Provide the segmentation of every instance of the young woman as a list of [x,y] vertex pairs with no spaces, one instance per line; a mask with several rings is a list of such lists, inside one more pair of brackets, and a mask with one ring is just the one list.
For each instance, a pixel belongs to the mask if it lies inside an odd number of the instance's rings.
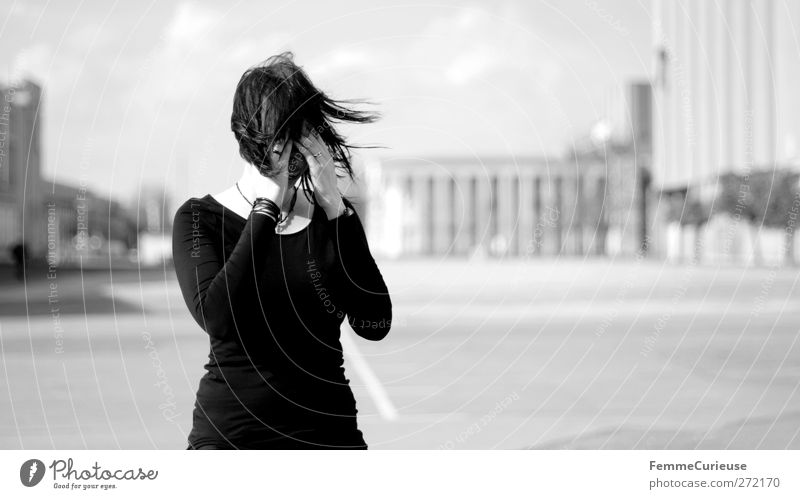
[[178,210],[174,218],[173,251],[176,274],[189,312],[210,337],[210,354],[197,393],[188,449],[221,449],[316,448],[367,449],[356,421],[356,404],[343,368],[340,327],[346,315],[356,334],[369,340],[382,340],[390,330],[392,307],[386,284],[370,252],[359,216],[337,189],[336,167],[352,177],[350,146],[333,128],[334,121],[362,123],[374,121],[375,115],[352,110],[317,90],[287,52],[245,71],[235,91],[231,126],[246,164],[238,183],[217,194],[187,200]]

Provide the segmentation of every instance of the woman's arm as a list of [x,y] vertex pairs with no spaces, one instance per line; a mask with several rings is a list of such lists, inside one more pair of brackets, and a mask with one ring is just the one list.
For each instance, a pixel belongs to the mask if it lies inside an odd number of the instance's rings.
[[[340,265],[342,270],[340,291],[341,295],[336,298],[346,314],[353,330],[361,337],[375,341],[383,339],[390,331],[392,316],[392,304],[386,284],[371,254],[363,226],[355,210],[348,216],[340,216],[328,221],[333,239],[336,257],[336,263]],[[343,198],[344,204],[352,209],[352,204]]]
[[191,198],[178,209],[173,221],[173,258],[175,270],[184,299],[194,319],[212,337],[222,339],[231,328],[227,327],[232,318],[232,309],[243,299],[242,292],[252,292],[254,276],[262,275],[266,261],[264,257],[254,259],[254,255],[264,255],[269,242],[275,235],[275,221],[265,214],[251,213],[236,245],[226,261],[222,261],[221,235],[209,231],[201,219],[205,212],[201,208],[201,203]]

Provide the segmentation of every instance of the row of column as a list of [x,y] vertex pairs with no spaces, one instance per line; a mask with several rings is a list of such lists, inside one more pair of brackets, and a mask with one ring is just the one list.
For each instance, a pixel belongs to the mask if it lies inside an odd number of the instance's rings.
[[588,251],[603,252],[606,223],[602,208],[606,189],[604,176],[558,176],[511,173],[488,174],[484,173],[449,175],[394,174],[385,179],[385,193],[381,214],[383,226],[397,227],[397,237],[390,238],[399,248],[388,248],[389,253],[408,255],[468,255],[478,251],[489,255],[530,256],[540,254],[583,254]]

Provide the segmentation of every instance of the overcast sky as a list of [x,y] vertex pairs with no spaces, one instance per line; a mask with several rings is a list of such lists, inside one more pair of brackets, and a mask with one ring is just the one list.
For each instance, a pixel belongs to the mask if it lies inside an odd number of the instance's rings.
[[0,65],[6,78],[26,74],[45,85],[43,150],[45,176],[69,183],[83,181],[104,195],[128,198],[144,183],[167,184],[177,197],[217,192],[237,178],[242,168],[229,123],[233,89],[242,72],[251,65],[283,50],[292,50],[318,86],[336,98],[366,98],[376,102],[385,119],[377,124],[346,129],[353,142],[388,146],[381,154],[393,156],[444,155],[512,155],[561,154],[572,138],[584,134],[601,113],[605,95],[631,78],[647,78],[650,73],[650,6],[648,0],[497,1],[472,3],[441,0],[415,3],[340,0],[333,2],[164,2],[91,0],[47,2],[3,0],[0,10]]

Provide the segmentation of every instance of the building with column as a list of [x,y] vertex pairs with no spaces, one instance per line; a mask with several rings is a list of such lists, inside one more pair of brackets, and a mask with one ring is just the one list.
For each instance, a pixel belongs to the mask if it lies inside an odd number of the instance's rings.
[[430,256],[443,257],[532,257],[539,255],[583,255],[587,253],[605,253],[606,239],[604,201],[606,197],[606,166],[601,160],[581,161],[532,157],[514,158],[447,157],[443,158],[412,158],[373,160],[365,164],[366,203],[368,207],[367,230],[373,252],[388,257]]
[[541,256],[585,256],[589,255],[634,256],[649,250],[649,215],[647,194],[652,147],[652,100],[649,81],[629,81],[626,85],[609,90],[606,104],[594,127],[585,136],[576,138],[562,157],[424,157],[371,159],[364,166],[367,233],[374,252],[389,257],[432,256],[522,258]]

